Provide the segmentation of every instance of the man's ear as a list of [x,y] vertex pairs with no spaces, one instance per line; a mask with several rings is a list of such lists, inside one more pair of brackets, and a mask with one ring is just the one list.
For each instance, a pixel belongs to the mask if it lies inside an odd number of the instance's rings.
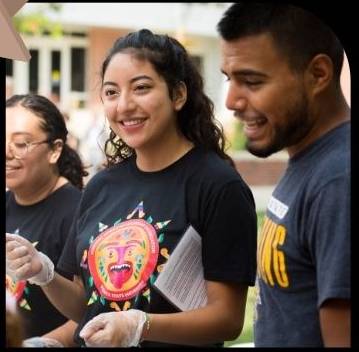
[[56,140],[52,142],[52,147],[50,153],[49,160],[50,164],[56,164],[61,155],[64,145],[64,142],[60,139],[56,139]]
[[313,96],[319,94],[324,90],[332,83],[333,77],[333,63],[329,56],[324,54],[317,54],[311,61],[308,66],[306,71],[307,77],[307,83],[308,81]]
[[187,88],[184,82],[183,83],[182,81],[178,83],[174,90],[173,99],[174,107],[175,111],[180,111],[184,105],[187,99]]

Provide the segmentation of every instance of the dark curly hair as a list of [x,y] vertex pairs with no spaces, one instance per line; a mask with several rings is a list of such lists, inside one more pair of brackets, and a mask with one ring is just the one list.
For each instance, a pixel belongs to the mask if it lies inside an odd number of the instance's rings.
[[[212,101],[205,95],[203,80],[196,67],[190,58],[186,50],[177,40],[166,35],[157,35],[146,29],[143,29],[136,32],[130,33],[124,37],[117,39],[107,56],[102,65],[101,77],[103,83],[104,75],[109,63],[114,55],[121,52],[129,53],[135,56],[136,58],[150,62],[159,75],[163,77],[168,87],[170,98],[172,99],[177,86],[182,82],[186,85],[187,91],[187,100],[182,109],[178,112],[177,117],[178,126],[183,135],[196,146],[201,146],[207,150],[211,150],[218,154],[221,158],[226,160],[233,166],[233,161],[225,151],[225,139],[222,127],[214,116],[214,107]],[[118,136],[111,130],[109,138],[105,144],[105,153],[107,158],[108,166],[115,164],[132,155],[134,151]]]
[[66,127],[65,121],[63,116],[56,106],[48,99],[42,96],[34,94],[28,94],[26,95],[15,95],[6,100],[6,108],[13,107],[19,105],[30,111],[41,118],[41,127],[47,135],[49,141],[49,145],[51,146],[51,142],[57,139],[61,139],[63,142],[63,148],[60,157],[57,162],[60,175],[66,177],[76,188],[83,189],[83,177],[88,175],[77,152],[67,145],[66,142],[68,131]]

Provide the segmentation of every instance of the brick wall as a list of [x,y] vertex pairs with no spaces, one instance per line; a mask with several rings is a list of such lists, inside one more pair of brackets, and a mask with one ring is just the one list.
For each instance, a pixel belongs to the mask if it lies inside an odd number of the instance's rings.
[[88,56],[89,68],[88,72],[89,78],[88,77],[89,85],[89,108],[95,111],[103,109],[100,99],[101,79],[101,66],[107,54],[117,38],[126,34],[128,31],[121,29],[113,29],[93,27],[88,32],[89,43],[90,41]]
[[236,168],[246,182],[250,186],[271,186],[276,185],[283,174],[287,166],[287,158],[283,156],[279,158],[275,157],[264,159],[253,157],[246,157],[234,156],[233,159],[235,163]]

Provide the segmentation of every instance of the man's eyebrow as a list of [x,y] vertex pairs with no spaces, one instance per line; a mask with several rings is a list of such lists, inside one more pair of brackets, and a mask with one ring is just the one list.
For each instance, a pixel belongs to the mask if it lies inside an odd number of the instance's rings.
[[[264,78],[268,77],[268,75],[264,73],[255,70],[249,69],[243,69],[239,70],[231,72],[232,75],[235,76],[255,76]],[[228,76],[228,74],[222,70],[221,71],[224,75]]]

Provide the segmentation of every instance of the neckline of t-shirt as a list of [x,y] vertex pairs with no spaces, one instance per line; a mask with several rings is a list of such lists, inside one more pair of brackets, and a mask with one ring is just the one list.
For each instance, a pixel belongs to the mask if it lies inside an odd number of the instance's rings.
[[18,207],[24,208],[28,208],[37,206],[43,203],[44,203],[53,197],[57,194],[62,190],[70,186],[72,184],[69,182],[67,182],[61,186],[51,193],[45,198],[42,199],[35,203],[27,205],[23,205],[16,202],[15,196],[13,192],[12,194],[14,201]]
[[332,129],[320,137],[301,151],[297,154],[290,158],[288,162],[289,165],[296,164],[305,158],[310,154],[311,154],[317,150],[323,143],[327,143],[326,141],[331,138],[332,135],[338,131],[345,128],[349,125],[351,121],[349,120],[350,121],[345,121]]
[[137,175],[147,177],[162,175],[172,171],[172,170],[185,162],[189,159],[196,153],[199,148],[195,146],[194,146],[182,156],[171,164],[166,167],[163,169],[156,171],[144,171],[139,169],[136,163],[136,159],[135,155],[132,156],[130,160],[131,170]]

